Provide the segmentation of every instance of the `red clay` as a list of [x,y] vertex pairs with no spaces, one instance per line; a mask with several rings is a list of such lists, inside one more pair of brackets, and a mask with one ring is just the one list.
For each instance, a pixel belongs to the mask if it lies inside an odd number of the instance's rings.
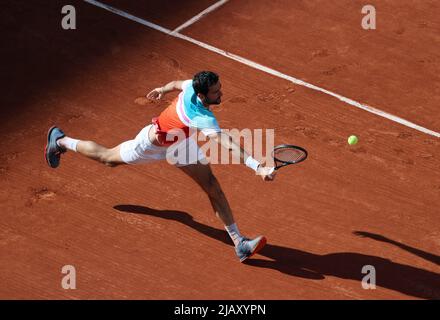
[[[4,39],[16,44],[1,51],[7,83],[2,79],[0,179],[0,299],[440,299],[440,217],[440,140],[346,105],[328,96],[289,83],[81,2],[73,0],[79,14],[78,31],[63,31],[60,27],[61,5],[49,1],[30,8],[25,0],[6,3],[0,14]],[[183,32],[196,38],[233,52],[439,131],[438,104],[438,55],[435,44],[439,5],[432,1],[417,3],[417,21],[425,22],[424,32],[411,21],[403,33],[387,32],[395,26],[382,19],[377,34],[349,30],[361,20],[342,9],[360,10],[350,0],[336,6],[320,0],[315,5],[277,0],[269,8],[264,1],[232,1]],[[220,73],[225,101],[216,111],[222,128],[275,128],[276,144],[289,143],[305,147],[310,154],[306,162],[281,169],[275,181],[267,184],[242,165],[212,166],[232,207],[241,232],[250,237],[264,233],[268,241],[264,249],[241,265],[236,257],[230,240],[214,213],[205,194],[186,176],[167,163],[109,168],[69,152],[63,154],[59,168],[51,170],[41,158],[48,128],[55,123],[71,137],[94,140],[110,147],[133,137],[175,97],[171,95],[161,102],[145,104],[135,100],[153,88],[175,79],[187,79],[200,69],[211,69]],[[158,2],[152,8],[169,28],[177,26],[204,8],[190,0],[192,11],[180,16],[162,12]],[[61,287],[63,265],[74,265],[77,272],[77,290],[66,290]],[[377,275],[376,290],[362,289],[363,266],[374,265]],[[396,10],[405,16],[412,2],[403,1]],[[348,146],[346,138],[355,133],[360,139],[357,146]],[[376,2],[386,16],[391,13],[382,2]],[[423,64],[416,57],[428,59]],[[369,42],[379,36],[380,42]]]

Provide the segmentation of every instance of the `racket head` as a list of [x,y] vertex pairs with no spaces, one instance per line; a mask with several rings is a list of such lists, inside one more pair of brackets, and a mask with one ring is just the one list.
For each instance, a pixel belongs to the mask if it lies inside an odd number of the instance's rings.
[[[307,159],[308,153],[304,148],[294,145],[283,144],[275,147],[272,152],[272,156],[276,163],[275,169],[279,168],[286,165],[295,164],[299,163]],[[277,164],[280,163],[280,165]]]

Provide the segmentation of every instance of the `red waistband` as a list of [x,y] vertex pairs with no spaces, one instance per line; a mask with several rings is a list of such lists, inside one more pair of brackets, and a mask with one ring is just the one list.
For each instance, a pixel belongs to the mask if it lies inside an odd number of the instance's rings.
[[[178,136],[174,137],[173,141],[167,141],[167,136],[168,132],[161,129],[158,117],[154,117],[153,119],[152,117],[152,123],[155,129],[156,138],[159,143],[164,146],[168,146],[178,141]],[[185,132],[185,137],[189,137],[189,129],[188,127],[181,129]]]

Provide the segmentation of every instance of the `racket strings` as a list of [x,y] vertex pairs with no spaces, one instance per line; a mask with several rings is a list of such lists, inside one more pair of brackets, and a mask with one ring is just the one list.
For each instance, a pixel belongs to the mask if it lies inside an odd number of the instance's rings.
[[283,148],[275,150],[274,154],[274,158],[282,162],[293,163],[297,162],[302,159],[306,157],[306,153],[303,151],[298,149],[288,148]]

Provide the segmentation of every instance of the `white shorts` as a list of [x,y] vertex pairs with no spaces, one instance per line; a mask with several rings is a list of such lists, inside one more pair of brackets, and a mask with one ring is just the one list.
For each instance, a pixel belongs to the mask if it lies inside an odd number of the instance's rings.
[[203,163],[207,162],[205,155],[199,147],[194,139],[190,137],[185,139],[170,146],[165,147],[157,146],[151,143],[149,139],[149,129],[155,130],[151,124],[141,130],[134,139],[122,143],[120,149],[120,155],[123,161],[128,164],[133,164],[148,163],[163,160],[167,160],[170,164],[178,166],[185,166],[199,162]]

